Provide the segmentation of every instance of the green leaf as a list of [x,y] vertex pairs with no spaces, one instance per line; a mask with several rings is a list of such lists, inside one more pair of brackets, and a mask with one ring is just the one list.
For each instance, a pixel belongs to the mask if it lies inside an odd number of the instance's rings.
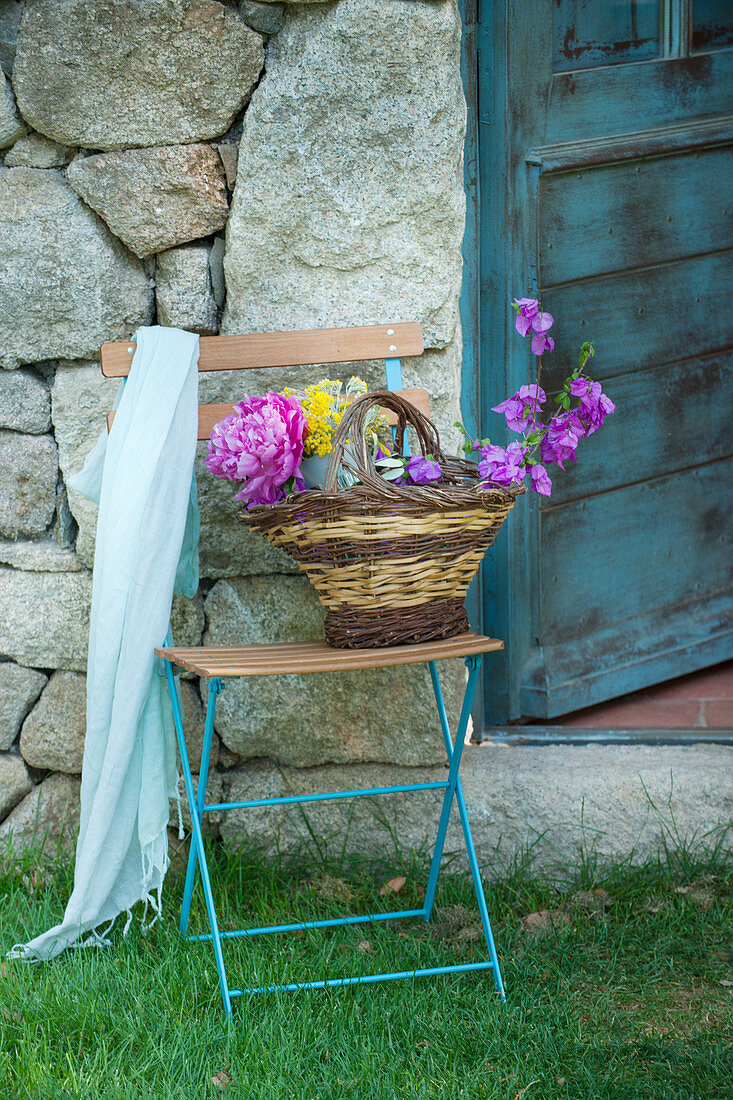
[[391,469],[380,471],[382,478],[389,481],[394,481],[401,477],[403,473],[403,468],[398,469]]
[[594,357],[595,351],[591,342],[584,342],[582,346],[581,346],[578,373],[581,371],[590,358]]
[[392,456],[387,456],[376,460],[375,465],[381,470],[383,468],[390,469],[395,468],[404,469],[405,464],[404,459]]

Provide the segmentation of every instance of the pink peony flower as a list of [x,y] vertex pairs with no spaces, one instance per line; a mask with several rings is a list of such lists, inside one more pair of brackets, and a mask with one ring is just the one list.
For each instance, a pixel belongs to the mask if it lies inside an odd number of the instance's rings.
[[235,406],[232,413],[216,425],[211,433],[206,465],[208,470],[220,478],[242,482],[242,488],[235,498],[246,502],[248,506],[276,503],[286,495],[284,485],[292,477],[299,478],[299,469],[303,453],[303,442],[307,429],[307,421],[300,403],[293,398],[270,392],[263,397],[249,396]]

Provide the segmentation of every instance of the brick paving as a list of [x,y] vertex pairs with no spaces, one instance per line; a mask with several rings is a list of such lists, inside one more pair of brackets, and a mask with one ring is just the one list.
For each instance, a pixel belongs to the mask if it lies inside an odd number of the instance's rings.
[[665,728],[670,729],[733,729],[733,660],[714,667],[673,680],[551,721],[546,724],[569,727],[635,729]]

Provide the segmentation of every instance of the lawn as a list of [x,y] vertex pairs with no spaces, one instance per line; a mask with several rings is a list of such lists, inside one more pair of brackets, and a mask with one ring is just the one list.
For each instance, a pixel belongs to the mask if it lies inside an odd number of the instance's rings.
[[[294,1098],[526,1098],[671,1098],[724,1100],[733,1096],[733,876],[722,839],[712,853],[695,855],[683,848],[640,866],[596,867],[588,860],[567,872],[561,890],[518,865],[486,888],[509,999],[501,1004],[489,972],[293,994],[271,993],[237,1001],[231,1027],[223,1020],[211,947],[181,942],[174,921],[182,883],[172,875],[166,895],[167,918],[144,936],[137,921],[126,940],[115,934],[113,948],[73,951],[41,967],[11,961],[0,964],[0,1097],[4,1100],[123,1100],[146,1097],[156,1100]],[[470,883],[458,875],[442,876],[432,925],[406,921],[230,942],[225,949],[232,984],[276,982],[284,977],[322,977],[461,962],[484,957]],[[251,855],[235,859],[220,853],[214,857],[222,927],[332,916],[419,904],[426,871],[420,858],[385,860],[384,865],[262,865]],[[35,871],[30,861],[0,878],[0,943],[4,950],[59,919],[71,882],[68,869]],[[380,895],[380,888],[396,875],[407,878],[397,899]],[[197,893],[192,914],[193,930],[205,930],[201,900]]]

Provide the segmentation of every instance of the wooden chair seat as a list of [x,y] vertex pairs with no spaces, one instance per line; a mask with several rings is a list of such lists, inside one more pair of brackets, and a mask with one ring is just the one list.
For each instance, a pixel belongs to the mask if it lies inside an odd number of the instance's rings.
[[242,677],[258,675],[280,675],[335,671],[345,671],[421,663],[453,657],[462,657],[503,649],[503,641],[469,632],[448,639],[411,645],[365,649],[334,649],[324,642],[267,644],[223,647],[162,647],[155,650],[155,654],[186,670],[205,677]]

